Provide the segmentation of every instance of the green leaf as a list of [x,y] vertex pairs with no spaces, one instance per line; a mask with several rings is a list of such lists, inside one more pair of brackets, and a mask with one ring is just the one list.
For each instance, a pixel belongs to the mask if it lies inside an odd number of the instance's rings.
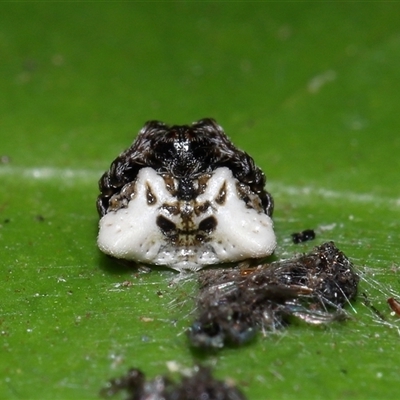
[[[122,374],[131,366],[139,367],[150,377],[167,372],[167,361],[175,361],[187,368],[200,361],[213,365],[218,378],[232,377],[250,399],[391,398],[397,397],[399,322],[385,302],[399,291],[400,149],[398,106],[400,99],[400,41],[397,3],[293,2],[175,2],[141,3],[132,2],[12,3],[0,5],[0,173],[2,184],[0,195],[1,290],[0,323],[2,354],[0,361],[0,397],[11,399],[95,398],[108,379]],[[173,271],[156,268],[148,275],[124,268],[103,256],[96,247],[97,217],[95,206],[98,179],[118,153],[129,146],[144,122],[153,118],[180,125],[208,116],[216,118],[235,143],[252,155],[268,176],[268,187],[276,202],[274,218],[279,245],[275,256],[287,258],[330,239],[357,265],[362,277],[359,301],[354,305],[352,321],[323,328],[301,325],[265,335],[243,348],[229,348],[211,356],[191,351],[184,331],[190,324],[196,290],[195,281],[181,282]],[[301,245],[292,245],[289,234],[308,228],[316,229],[317,240]],[[371,304],[365,307],[364,292]]]

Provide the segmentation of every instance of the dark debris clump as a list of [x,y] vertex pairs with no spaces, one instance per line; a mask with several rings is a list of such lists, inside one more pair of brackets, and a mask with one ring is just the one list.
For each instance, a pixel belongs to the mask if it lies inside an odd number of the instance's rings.
[[307,229],[300,232],[295,233],[291,234],[292,239],[293,243],[297,244],[312,240],[314,240],[316,236],[315,231],[312,229]]
[[200,275],[200,291],[197,303],[199,315],[188,331],[192,346],[204,348],[221,348],[227,344],[241,345],[251,340],[257,331],[278,329],[287,325],[294,317],[310,324],[318,325],[348,318],[342,307],[356,297],[359,278],[354,271],[352,263],[348,259],[331,241],[316,247],[310,253],[291,259],[260,265],[254,268],[216,269],[203,271]]
[[104,397],[110,397],[122,391],[126,392],[127,395],[126,400],[225,400],[246,400],[246,397],[231,383],[217,380],[213,377],[210,369],[199,365],[193,375],[182,377],[181,382],[174,382],[169,377],[163,376],[158,376],[152,380],[147,380],[144,373],[138,369],[134,368],[130,369],[125,376],[111,380],[106,388],[103,389],[100,394]]

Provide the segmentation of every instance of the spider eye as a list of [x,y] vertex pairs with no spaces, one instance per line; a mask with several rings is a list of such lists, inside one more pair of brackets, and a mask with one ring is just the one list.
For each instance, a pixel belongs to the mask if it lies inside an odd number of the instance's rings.
[[156,222],[158,226],[162,231],[163,233],[167,235],[167,234],[171,233],[176,230],[176,226],[175,223],[174,223],[163,216],[161,215],[159,215],[156,220]]
[[206,218],[199,223],[199,230],[201,230],[209,233],[216,229],[217,223],[217,221],[215,217],[211,216],[207,218]]

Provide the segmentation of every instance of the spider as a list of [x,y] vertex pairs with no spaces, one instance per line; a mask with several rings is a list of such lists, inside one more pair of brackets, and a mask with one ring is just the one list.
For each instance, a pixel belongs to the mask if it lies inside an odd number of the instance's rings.
[[99,223],[98,246],[105,253],[115,258],[153,265],[165,265],[179,271],[196,271],[208,265],[234,262],[246,259],[261,259],[273,253],[276,243],[272,220],[273,206],[272,196],[265,190],[266,177],[247,153],[235,147],[215,120],[207,118],[188,125],[169,126],[157,120],[146,123],[131,146],[117,157],[99,181],[100,193],[96,204],[101,218]]

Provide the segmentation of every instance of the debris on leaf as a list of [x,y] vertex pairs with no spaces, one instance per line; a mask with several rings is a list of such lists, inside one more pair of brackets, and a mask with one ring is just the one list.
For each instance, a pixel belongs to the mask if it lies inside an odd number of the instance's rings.
[[311,229],[308,229],[301,232],[291,234],[292,239],[293,243],[297,244],[312,240],[314,240],[316,235],[315,236],[315,231]]
[[258,331],[274,330],[286,326],[294,317],[313,325],[323,324],[346,319],[349,315],[341,308],[356,297],[359,278],[354,271],[352,263],[348,259],[331,241],[314,248],[312,252],[292,259],[263,264],[253,268],[216,269],[202,271],[199,276],[200,291],[197,299],[198,316],[188,332],[191,344],[196,347],[218,349],[227,344],[240,345],[250,341]]
[[[370,309],[372,313],[376,315],[381,321],[386,321],[386,316],[373,305],[367,294],[368,293],[363,292],[362,295],[362,302],[366,307]],[[390,304],[388,300],[389,306]]]
[[210,368],[199,365],[191,376],[183,376],[180,382],[174,382],[171,378],[164,376],[158,376],[151,380],[147,380],[144,373],[140,370],[136,368],[131,368],[125,376],[111,380],[106,387],[101,390],[100,395],[104,397],[110,397],[122,391],[126,392],[127,395],[126,400],[225,400],[246,400],[246,396],[229,381],[226,382],[215,379],[212,375]]
[[387,301],[391,309],[396,315],[400,316],[400,302],[394,298],[392,297],[387,300]]

